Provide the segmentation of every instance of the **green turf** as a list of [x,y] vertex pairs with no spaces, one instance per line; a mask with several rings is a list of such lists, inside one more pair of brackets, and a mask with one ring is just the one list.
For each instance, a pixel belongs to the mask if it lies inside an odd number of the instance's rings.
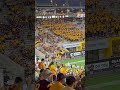
[[73,62],[83,60],[85,60],[85,57],[80,57],[78,58],[65,60],[60,61],[66,63],[69,61]]
[[99,89],[102,90],[120,90],[120,84],[119,85],[115,85],[107,86]]
[[86,81],[86,83],[89,87],[89,85],[93,85],[102,83],[109,82],[116,80],[120,80],[120,73],[115,72],[111,74],[107,73],[109,74],[107,74],[96,76],[91,79]]
[[114,73],[110,73],[102,75],[101,75],[94,77],[93,78],[86,81],[86,86],[89,86],[89,90],[119,90],[120,86],[120,73],[116,72],[112,72]]
[[81,57],[79,58],[78,58],[66,60],[59,61],[59,63],[63,63],[67,65],[69,63],[73,65],[77,64],[75,65],[80,66],[84,66],[85,64],[85,57]]
[[[103,83],[108,83],[116,81],[119,81],[120,79],[120,73],[116,72],[113,73],[108,73],[103,75],[99,75],[94,77],[93,78],[86,81],[86,86],[100,85],[100,87],[96,88],[98,87],[91,87],[89,88],[88,86],[88,90],[119,90],[120,86],[120,83],[116,83],[113,85],[108,85],[110,84],[103,86],[102,87]],[[85,64],[85,57],[79,57],[81,58],[77,58],[69,60],[65,60],[59,61],[59,63],[63,63],[67,65],[69,63],[67,62],[74,64],[76,64],[78,66],[84,66]]]
[[102,87],[92,88],[87,88],[90,90],[120,90],[120,84],[116,84],[118,85],[110,85]]

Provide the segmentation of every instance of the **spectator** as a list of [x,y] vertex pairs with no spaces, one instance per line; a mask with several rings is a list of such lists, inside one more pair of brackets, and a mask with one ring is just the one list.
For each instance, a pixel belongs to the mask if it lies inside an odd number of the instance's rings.
[[40,81],[42,78],[41,77],[44,70],[45,69],[41,69],[40,72],[39,77]]
[[67,86],[66,86],[61,90],[74,90],[75,85],[75,81],[76,81],[74,76],[69,76],[66,78],[66,82]]
[[56,69],[57,69],[54,64],[54,62],[51,62],[49,66],[49,68],[53,75],[53,79],[55,82],[57,73]]
[[39,69],[45,69],[44,59],[41,59],[41,63],[40,61],[38,65],[39,67]]
[[39,89],[40,90],[49,90],[50,81],[52,81],[51,78],[52,72],[51,74],[50,70],[47,69],[43,71],[41,76],[42,80],[39,81],[39,86],[40,84]]
[[60,73],[63,73],[65,76],[67,73],[67,72],[66,68],[64,64],[62,64],[62,67],[60,69]]
[[57,80],[50,88],[50,90],[63,90],[61,89],[65,86],[62,84],[65,84],[65,78],[64,74],[60,73],[57,75]]
[[15,80],[14,85],[13,85],[8,89],[11,90],[22,90],[22,85],[23,79],[22,81],[21,77],[16,77]]
[[81,90],[81,82],[79,80],[76,85],[75,90]]

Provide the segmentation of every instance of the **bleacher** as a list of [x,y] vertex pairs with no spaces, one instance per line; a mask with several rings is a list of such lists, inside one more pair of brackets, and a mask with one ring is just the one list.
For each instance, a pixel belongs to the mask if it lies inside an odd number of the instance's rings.
[[47,21],[43,21],[43,23],[42,23],[44,26],[49,28],[49,30],[50,28],[52,32],[57,35],[69,40],[74,41],[82,41],[84,39],[84,35],[82,31],[78,29],[77,29],[75,25],[61,22],[55,22]]

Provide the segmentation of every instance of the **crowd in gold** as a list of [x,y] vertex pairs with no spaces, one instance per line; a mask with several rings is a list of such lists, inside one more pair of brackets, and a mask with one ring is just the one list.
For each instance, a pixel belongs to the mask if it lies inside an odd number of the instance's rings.
[[[53,52],[53,57],[52,55],[49,57],[52,57],[48,59],[52,60],[50,59],[55,58],[57,60],[61,59],[63,54],[65,53],[65,50],[64,49],[59,47],[57,44],[63,40],[61,38],[57,38],[59,37],[51,33],[50,32],[52,31],[47,31],[46,33],[45,29],[48,27],[44,26],[42,26],[40,25],[42,24],[38,24],[38,25],[37,24],[38,28],[35,30],[38,31],[38,35],[35,39],[35,46],[36,48],[39,47],[43,48],[39,50],[41,51],[40,52],[44,53],[42,54],[46,54],[46,52],[47,52],[52,54]],[[39,26],[41,26],[40,28]]]
[[[104,5],[99,5],[102,4],[102,1],[96,0],[87,0],[86,5],[86,7],[94,7],[93,11],[91,8],[87,8],[86,11],[86,18],[87,16],[86,20],[85,24],[86,22],[86,30],[85,28],[86,35],[89,35],[90,33],[94,34],[93,37],[95,36],[99,36],[95,33],[99,33],[100,36],[101,34],[101,32],[105,34],[104,36],[120,35],[120,30],[119,32],[120,26],[120,22],[118,20],[120,19],[119,15],[117,15],[115,11],[113,11],[110,9],[105,8],[106,6],[104,8]],[[111,5],[115,3],[112,0],[111,3],[108,3]],[[112,31],[112,35],[111,33]]]
[[[51,72],[52,76],[51,74],[52,77],[50,78],[52,78],[55,76],[54,80],[53,78],[52,80],[50,84],[46,85],[50,87],[49,88],[48,90],[54,90],[59,89],[57,90],[62,90],[62,88],[63,88],[65,84],[64,83],[63,87],[61,82],[58,86],[58,84],[55,84],[59,82],[57,78],[57,82],[56,79],[58,75],[59,74],[63,74],[65,77],[72,76],[76,78],[76,84],[79,80],[83,80],[85,76],[85,70],[81,68],[75,68],[77,67],[73,68],[70,66],[70,67],[63,65],[65,64],[60,64],[56,63],[56,65],[54,62],[50,63],[48,67],[46,67],[44,61],[43,60],[45,59],[42,59],[41,62],[38,62],[38,66],[40,70],[42,70],[42,73],[41,72],[36,72],[36,75],[40,76],[40,78],[38,78],[38,81],[42,80],[41,79],[43,74],[41,74],[45,71],[43,70],[47,70],[46,69],[50,72]],[[36,86],[36,90],[38,90],[40,87],[39,82],[38,82],[38,86]],[[46,75],[43,76],[46,77]],[[59,65],[59,69],[58,67]]]
[[[103,31],[104,32],[108,32],[108,30],[114,31],[119,29],[120,28],[120,24],[119,26],[120,22],[118,22],[118,18],[120,18],[120,17],[114,17],[111,12],[110,12],[106,10],[102,10],[98,12],[96,11],[95,13],[91,14],[89,14],[89,16],[86,20],[86,22],[89,22],[88,24],[86,23],[86,32],[89,31],[90,32],[94,32],[92,33],[97,32]],[[114,23],[111,23],[112,22]]]
[[[1,21],[0,26],[1,33],[0,38],[1,43],[0,46],[0,51],[1,53],[6,55],[12,60],[16,63],[24,67],[32,70],[34,67],[34,65],[27,65],[29,61],[30,63],[32,62],[34,62],[30,60],[31,55],[33,55],[32,49],[33,51],[32,45],[24,47],[25,46],[24,43],[27,43],[23,41],[23,37],[20,37],[24,34],[21,34],[25,28],[24,26],[28,25],[28,22],[32,23],[32,20],[34,20],[34,16],[33,19],[28,13],[27,15],[29,16],[26,16],[24,12],[28,10],[29,12],[32,11],[28,9],[25,4],[29,3],[29,5],[28,6],[32,4],[32,5],[35,3],[30,3],[33,1],[29,0],[30,1],[26,0],[21,0],[21,2],[17,1],[3,0],[3,2],[2,2],[4,7],[3,8],[2,12],[4,13],[6,17],[4,18],[5,22],[6,23],[2,23]],[[30,28],[28,27],[27,29],[29,30]],[[7,53],[5,52],[10,52],[12,53]],[[26,56],[28,55],[29,57]],[[27,3],[26,1],[28,1]],[[23,1],[24,2],[25,2],[24,4]]]
[[[67,66],[64,65],[66,64],[59,64],[60,67],[59,72],[56,72],[59,71],[56,69],[58,69],[56,64],[52,64],[48,66],[48,67],[53,74],[54,75],[58,75],[56,74],[60,72],[61,73],[65,74],[63,75],[68,75],[68,73],[73,72],[75,76],[77,76],[85,71],[83,70],[85,69],[75,67],[74,69],[72,68],[70,67],[72,66],[67,67]],[[43,69],[47,68],[44,63],[45,62],[38,62],[39,69]],[[84,74],[81,76],[84,77]]]
[[52,32],[58,36],[60,36],[66,39],[73,41],[82,41],[85,37],[83,32],[81,31],[79,30],[81,29],[76,28],[77,26],[73,24],[62,22],[58,22],[54,21],[44,20],[45,21],[41,22],[44,26],[45,27],[49,28]]

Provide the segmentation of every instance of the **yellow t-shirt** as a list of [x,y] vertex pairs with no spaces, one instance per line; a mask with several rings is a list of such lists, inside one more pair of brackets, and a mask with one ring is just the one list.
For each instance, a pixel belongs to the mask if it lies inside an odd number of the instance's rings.
[[44,63],[42,62],[40,62],[39,65],[39,69],[44,69],[45,67]]
[[50,90],[62,90],[64,86],[63,84],[62,86],[62,83],[57,81],[57,82],[54,83],[50,88]]
[[65,76],[67,72],[65,68],[65,67],[61,67],[60,72],[61,74],[62,72]]
[[53,74],[53,75],[57,75],[56,69],[55,65],[51,65],[49,68],[50,70]]
[[79,73],[77,69],[74,70],[74,71],[77,76]]

